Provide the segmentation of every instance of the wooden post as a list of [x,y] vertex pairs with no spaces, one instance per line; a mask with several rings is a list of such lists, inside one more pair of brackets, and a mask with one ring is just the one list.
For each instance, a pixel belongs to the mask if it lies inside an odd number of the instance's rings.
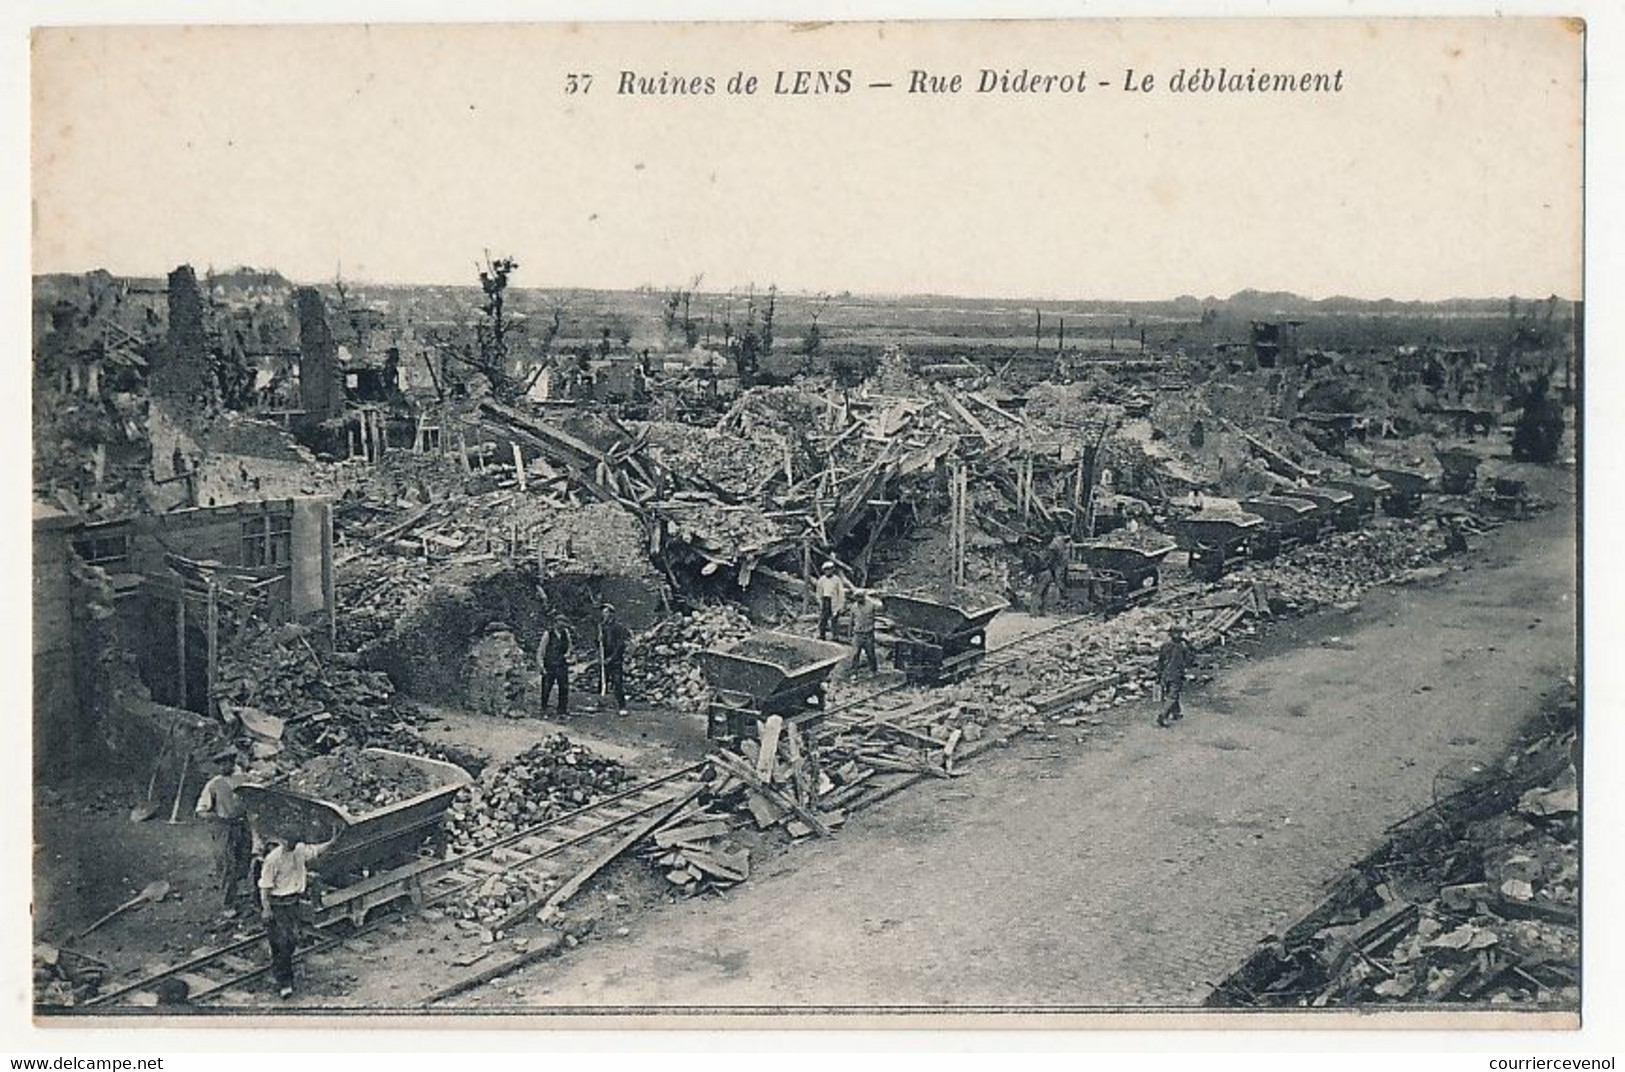
[[216,677],[218,652],[218,583],[211,577],[207,591],[206,614],[206,678],[205,715],[213,715],[213,689]]
[[186,708],[188,694],[186,668],[186,639],[185,632],[186,626],[185,595],[183,590],[177,595],[176,630],[177,669],[178,700],[176,707]]
[[519,443],[511,441],[515,470],[519,489],[522,493],[528,490],[524,459]]

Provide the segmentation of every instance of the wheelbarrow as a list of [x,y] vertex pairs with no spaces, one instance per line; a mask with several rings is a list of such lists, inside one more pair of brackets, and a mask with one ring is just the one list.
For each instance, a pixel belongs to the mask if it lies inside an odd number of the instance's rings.
[[1344,489],[1319,485],[1309,485],[1292,489],[1283,493],[1288,496],[1313,502],[1320,507],[1319,517],[1322,523],[1322,535],[1328,535],[1333,531],[1352,531],[1360,526],[1360,512],[1353,493]]
[[1160,585],[1160,567],[1162,562],[1177,546],[1175,540],[1158,535],[1155,539],[1130,541],[1110,536],[1073,544],[1067,576],[1068,583],[1086,585],[1090,602],[1112,612],[1153,598]]
[[757,732],[760,721],[776,714],[810,726],[820,720],[825,707],[825,684],[830,674],[850,654],[846,646],[775,631],[764,631],[725,648],[703,650],[698,655],[701,672],[714,690],[707,717],[707,736],[711,739],[738,740]]
[[1394,468],[1376,468],[1373,473],[1393,489],[1381,498],[1384,512],[1393,517],[1413,517],[1421,505],[1423,493],[1431,488],[1431,481],[1427,475],[1413,470]]
[[967,593],[962,596],[949,595],[889,594],[881,596],[885,615],[891,625],[884,638],[892,649],[894,666],[904,672],[908,681],[921,684],[936,684],[957,679],[970,672],[986,653],[986,629],[993,619],[1009,605],[1001,601],[989,601]]
[[1250,556],[1251,543],[1264,535],[1264,519],[1256,514],[1243,511],[1221,512],[1206,511],[1186,517],[1179,524],[1182,541],[1189,553],[1190,568],[1193,575],[1210,580],[1218,580],[1235,563]]
[[1320,525],[1317,519],[1320,509],[1316,503],[1302,498],[1272,495],[1263,495],[1240,501],[1244,511],[1263,517],[1265,523],[1263,531],[1250,543],[1249,552],[1254,559],[1265,559],[1294,550],[1303,543],[1317,540],[1320,534]]
[[1477,473],[1481,460],[1481,456],[1471,451],[1459,448],[1448,448],[1435,451],[1443,470],[1440,480],[1440,489],[1447,494],[1465,494],[1477,483]]
[[1346,476],[1344,477],[1329,477],[1322,480],[1325,486],[1349,491],[1353,495],[1355,508],[1362,521],[1368,521],[1375,517],[1379,502],[1393,491],[1393,485],[1375,476]]
[[421,851],[427,846],[439,849],[445,818],[457,793],[473,780],[465,770],[451,763],[380,748],[365,748],[358,754],[362,762],[386,776],[413,772],[424,777],[429,787],[408,798],[372,811],[353,813],[341,805],[297,792],[284,785],[246,784],[238,790],[256,834],[315,844],[326,840],[338,831],[337,837],[313,865],[323,880],[313,907],[313,922],[319,927],[336,918],[349,918],[358,925],[373,908],[404,898],[420,904],[423,892],[417,878],[426,868]]

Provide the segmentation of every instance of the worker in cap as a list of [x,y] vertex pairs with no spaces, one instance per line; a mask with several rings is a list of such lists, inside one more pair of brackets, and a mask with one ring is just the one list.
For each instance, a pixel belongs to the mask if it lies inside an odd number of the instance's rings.
[[216,857],[216,873],[225,909],[232,909],[238,897],[239,884],[251,877],[252,837],[245,809],[236,791],[242,780],[240,760],[236,750],[225,749],[212,756],[217,771],[205,784],[195,805],[194,815],[211,823],[214,830]]
[[630,638],[629,630],[615,618],[615,607],[606,602],[602,608],[599,630],[600,665],[600,695],[613,695],[619,715],[628,715],[627,699],[625,693],[625,678],[624,661]]
[[1064,596],[1066,572],[1070,561],[1070,545],[1065,533],[1057,533],[1045,548],[1036,593],[1036,602],[1039,613],[1043,614],[1051,592]]
[[1184,629],[1178,625],[1169,628],[1168,640],[1160,647],[1157,658],[1157,682],[1161,697],[1166,705],[1158,715],[1157,726],[1166,728],[1171,722],[1182,719],[1181,697],[1187,671],[1194,660],[1194,651],[1186,638]]
[[343,828],[336,824],[327,839],[318,843],[309,843],[280,832],[271,832],[264,837],[268,850],[260,870],[258,882],[262,916],[265,921],[272,962],[272,973],[281,998],[290,998],[294,991],[294,958],[300,934],[300,907],[308,887],[308,868],[337,838]]
[[561,615],[556,617],[544,636],[538,649],[537,656],[542,675],[540,703],[541,713],[545,713],[549,694],[556,683],[558,691],[557,715],[568,716],[569,658],[572,642],[567,619]]
[[878,673],[878,660],[876,648],[876,616],[883,606],[870,589],[860,588],[855,591],[852,614],[853,632],[853,666],[855,670],[860,657],[866,657],[872,675]]
[[850,584],[838,571],[834,560],[827,560],[823,565],[815,586],[819,604],[819,640],[827,640],[833,628],[834,621],[844,610]]

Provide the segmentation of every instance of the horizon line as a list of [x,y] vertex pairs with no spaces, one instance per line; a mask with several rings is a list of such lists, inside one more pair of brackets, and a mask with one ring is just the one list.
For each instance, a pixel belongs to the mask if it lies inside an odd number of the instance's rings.
[[[1546,302],[1554,298],[1574,305],[1585,299],[1551,291],[1546,294],[1452,295],[1445,297],[1370,297],[1341,292],[1317,297],[1291,290],[1247,286],[1223,296],[1212,293],[1201,295],[1188,291],[1161,297],[1107,297],[969,294],[940,291],[893,291],[790,287],[749,282],[718,290],[697,289],[695,295],[724,296],[776,288],[778,294],[804,298],[939,299],[1017,303],[1092,303],[1165,304],[1186,300],[1228,302],[1247,295],[1279,295],[1311,303],[1345,301],[1373,304],[1390,303],[1431,305],[1461,302],[1521,301]],[[216,275],[251,274],[277,275],[293,286],[330,287],[340,281],[348,286],[401,288],[442,287],[479,290],[479,282],[395,281],[342,276],[314,281],[296,278],[278,269],[239,264],[222,269],[192,267],[202,277],[211,272]],[[523,285],[510,282],[509,291],[604,293],[608,294],[667,293],[682,289],[682,285],[647,282],[628,286],[569,285]],[[117,279],[165,280],[172,269],[149,273],[116,272],[98,267],[93,269],[32,271],[31,281],[47,277],[84,277],[103,271]],[[174,267],[189,266],[188,261]]]

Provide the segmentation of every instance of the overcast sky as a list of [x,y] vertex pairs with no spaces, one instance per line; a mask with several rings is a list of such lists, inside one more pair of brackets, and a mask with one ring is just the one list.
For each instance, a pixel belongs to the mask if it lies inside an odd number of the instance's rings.
[[[852,25],[797,32],[784,26],[129,29],[41,31],[33,48],[35,270],[158,274],[178,264],[273,267],[294,278],[469,283],[482,249],[519,258],[521,285],[614,288],[678,283],[703,272],[708,289],[753,282],[791,289],[1089,299],[1222,295],[1247,287],[1378,298],[1579,294],[1580,39],[1561,22],[1526,20],[1362,23],[1303,20],[1287,23]],[[1169,94],[1170,75],[1195,66],[1291,72],[1342,70],[1343,93],[1258,96]],[[973,86],[982,68],[1088,73],[1084,94],[918,96],[902,92],[911,68],[962,76]],[[716,78],[715,96],[630,98],[614,93],[620,70]],[[781,97],[768,92],[777,69],[851,68],[856,88],[846,95]],[[725,94],[727,76],[742,69],[759,76],[764,90],[751,99]],[[1158,92],[1131,95],[1120,88],[1127,68],[1157,76]],[[586,95],[563,93],[568,71],[595,75]]]

